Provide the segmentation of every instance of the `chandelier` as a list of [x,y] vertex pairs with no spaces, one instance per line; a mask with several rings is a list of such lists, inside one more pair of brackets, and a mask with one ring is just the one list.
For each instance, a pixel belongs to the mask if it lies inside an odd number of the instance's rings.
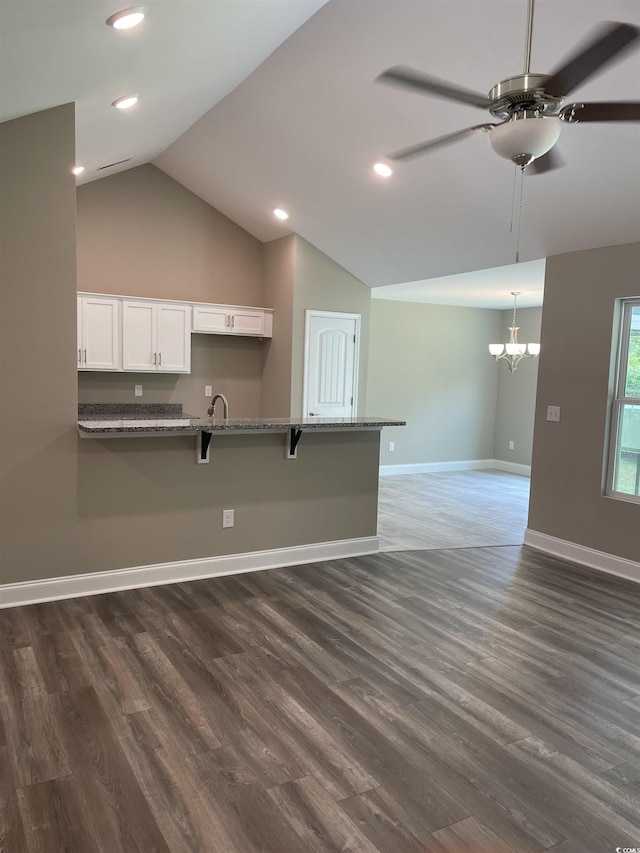
[[519,328],[516,324],[516,308],[517,298],[520,292],[511,292],[514,298],[514,303],[512,324],[509,328],[510,332],[510,341],[504,344],[489,344],[489,351],[496,361],[503,359],[507,361],[510,372],[513,373],[516,369],[519,362],[524,358],[536,358],[540,352],[540,343],[519,343],[517,334]]

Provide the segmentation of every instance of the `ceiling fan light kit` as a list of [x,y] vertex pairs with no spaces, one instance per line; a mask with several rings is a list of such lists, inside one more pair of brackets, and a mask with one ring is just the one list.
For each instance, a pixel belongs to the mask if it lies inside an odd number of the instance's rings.
[[492,148],[498,155],[512,161],[520,167],[526,167],[535,159],[547,153],[555,144],[560,136],[561,124],[559,118],[545,118],[529,111],[515,114],[510,120],[494,127],[489,136],[489,141]]

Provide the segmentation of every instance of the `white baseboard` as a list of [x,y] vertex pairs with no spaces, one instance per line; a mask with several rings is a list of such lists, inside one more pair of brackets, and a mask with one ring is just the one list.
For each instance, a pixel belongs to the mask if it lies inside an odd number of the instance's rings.
[[531,476],[531,466],[518,463],[515,463],[504,460],[493,460],[493,468],[499,470],[529,477]]
[[524,537],[524,544],[548,554],[566,559],[594,569],[640,583],[640,563],[623,558],[532,530],[527,528]]
[[530,466],[493,459],[481,459],[479,460],[465,460],[438,462],[381,465],[379,469],[379,476],[388,476],[424,473],[444,472],[468,470],[483,470],[492,469],[505,471],[530,477],[531,471]]
[[222,576],[371,554],[379,552],[379,539],[375,536],[353,539],[339,540],[284,548],[129,568],[0,585],[0,609],[30,604],[185,581],[190,581]]
[[493,468],[493,459],[486,459],[484,460],[468,460],[422,463],[381,465],[379,471],[380,476],[387,476],[420,473],[427,473],[482,469]]

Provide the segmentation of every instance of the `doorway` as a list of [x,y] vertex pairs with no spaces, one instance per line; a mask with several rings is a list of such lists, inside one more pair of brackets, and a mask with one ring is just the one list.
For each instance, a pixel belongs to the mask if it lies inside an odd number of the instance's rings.
[[357,404],[359,361],[358,357],[361,315],[308,309],[305,314],[305,349],[303,383],[303,417],[333,417],[337,418],[352,417],[356,416]]

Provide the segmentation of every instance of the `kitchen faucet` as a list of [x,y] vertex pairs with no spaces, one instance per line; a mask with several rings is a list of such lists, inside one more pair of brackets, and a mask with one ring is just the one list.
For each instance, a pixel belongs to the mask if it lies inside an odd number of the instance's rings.
[[215,411],[215,405],[218,399],[222,400],[223,406],[223,416],[226,421],[229,415],[229,406],[228,401],[224,394],[218,393],[213,396],[213,397],[210,405],[206,413],[213,418]]

